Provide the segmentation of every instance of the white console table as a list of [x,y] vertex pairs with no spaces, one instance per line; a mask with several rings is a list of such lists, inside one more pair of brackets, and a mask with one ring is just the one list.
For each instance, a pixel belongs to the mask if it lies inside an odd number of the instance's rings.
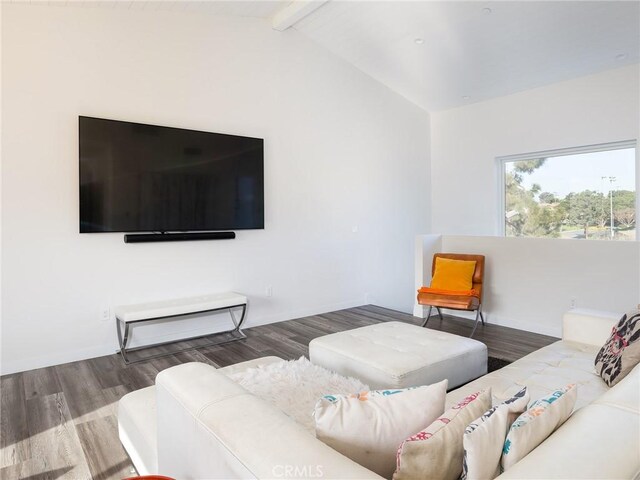
[[[216,336],[207,346],[219,344],[246,338],[241,328],[246,316],[247,300],[246,296],[232,292],[214,294],[132,305],[118,306],[114,308],[120,352],[125,363],[135,363],[128,359],[127,352],[158,346],[183,340],[190,340],[207,336]],[[228,310],[234,328],[221,332],[148,345],[128,349],[127,345],[130,338],[130,333],[134,324],[181,317],[188,315],[212,312],[222,310]],[[173,354],[178,352],[170,352],[147,357],[136,361],[140,361]],[[236,320],[233,308],[242,308],[240,320]],[[182,351],[196,347],[189,347],[178,351]]]

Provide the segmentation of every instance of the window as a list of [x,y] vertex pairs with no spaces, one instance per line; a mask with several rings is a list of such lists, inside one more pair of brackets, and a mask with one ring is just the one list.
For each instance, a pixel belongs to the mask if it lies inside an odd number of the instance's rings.
[[505,236],[530,237],[545,237],[565,239],[636,240],[636,141],[609,144],[498,158],[501,178],[501,193],[502,201],[501,224]]

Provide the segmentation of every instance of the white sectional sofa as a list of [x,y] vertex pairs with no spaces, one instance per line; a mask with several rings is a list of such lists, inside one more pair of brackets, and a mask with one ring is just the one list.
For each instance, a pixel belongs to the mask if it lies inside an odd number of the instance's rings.
[[[285,478],[359,479],[380,477],[325,445],[284,413],[250,393],[228,378],[226,374],[278,359],[266,358],[218,370],[206,364],[192,363],[166,369],[157,376],[156,386],[133,392],[122,399],[119,408],[120,438],[140,473],[159,473],[180,479]],[[583,310],[572,310],[563,317],[563,339],[447,394],[447,407],[476,390],[491,387],[495,401],[506,399],[526,384],[533,400],[569,383],[578,383],[578,397],[576,410],[569,420],[526,457],[502,475],[501,479],[530,478],[561,478],[626,479],[640,476],[640,367],[636,367],[627,377],[611,389],[594,373],[594,357],[605,341],[619,315]]]

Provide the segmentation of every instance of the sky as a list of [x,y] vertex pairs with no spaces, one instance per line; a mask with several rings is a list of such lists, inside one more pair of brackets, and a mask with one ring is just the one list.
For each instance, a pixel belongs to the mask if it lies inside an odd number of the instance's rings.
[[[609,177],[616,177],[612,190],[628,190],[635,191],[636,178],[635,173],[635,148],[555,157],[549,157],[543,166],[532,173],[523,175],[523,186],[529,189],[533,183],[539,184],[544,192],[550,192],[561,198],[572,192],[579,192],[587,189],[605,193],[609,192],[610,186]],[[507,163],[507,172],[512,168],[512,163]],[[603,181],[602,176],[607,177],[607,179]]]

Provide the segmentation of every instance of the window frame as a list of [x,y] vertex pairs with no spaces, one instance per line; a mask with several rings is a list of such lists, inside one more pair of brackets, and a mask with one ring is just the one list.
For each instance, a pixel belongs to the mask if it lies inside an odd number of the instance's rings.
[[[498,184],[498,235],[507,238],[505,217],[506,213],[506,199],[505,182],[506,164],[523,160],[530,160],[545,157],[545,158],[616,150],[634,148],[636,152],[635,159],[636,213],[640,212],[640,193],[638,187],[640,183],[639,158],[638,143],[635,139],[582,146],[565,148],[502,156],[496,157]],[[638,222],[636,219],[636,241],[638,241],[638,233],[639,231]],[[507,237],[510,238],[547,238],[545,237]]]

